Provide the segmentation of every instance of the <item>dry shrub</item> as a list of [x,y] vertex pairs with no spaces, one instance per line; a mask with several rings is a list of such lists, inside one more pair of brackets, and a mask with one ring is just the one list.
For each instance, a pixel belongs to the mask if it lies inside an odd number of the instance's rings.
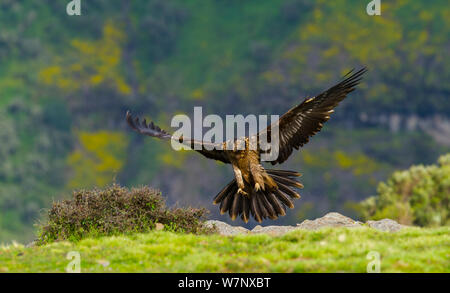
[[181,208],[167,209],[163,197],[159,191],[146,187],[128,189],[115,184],[104,189],[82,190],[73,193],[73,199],[54,202],[48,213],[48,222],[40,226],[38,240],[39,244],[47,243],[60,240],[67,240],[76,241],[84,238],[138,232],[146,232],[155,228],[157,223],[163,224],[165,230],[188,233],[209,233],[213,231],[203,225],[207,209]]

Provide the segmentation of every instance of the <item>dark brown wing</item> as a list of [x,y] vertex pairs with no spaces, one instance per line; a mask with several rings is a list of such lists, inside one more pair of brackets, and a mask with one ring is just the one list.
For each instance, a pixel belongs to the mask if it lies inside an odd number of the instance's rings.
[[191,149],[195,149],[195,147],[202,147],[197,151],[209,159],[214,159],[226,163],[230,163],[225,151],[221,150],[222,144],[216,144],[209,142],[204,142],[195,140],[188,138],[176,138],[164,130],[163,130],[152,122],[148,125],[145,119],[140,123],[139,117],[133,118],[131,114],[128,110],[126,116],[126,120],[130,127],[138,133],[166,140],[174,139],[178,142],[190,147]]
[[[351,92],[360,81],[363,74],[367,71],[365,67],[352,74],[353,70],[343,77],[347,77],[343,81],[317,96],[312,98],[306,99],[299,105],[291,109],[283,115],[277,122],[279,129],[279,154],[277,159],[271,162],[273,166],[277,163],[283,163],[291,155],[293,148],[297,149],[307,143],[310,137],[320,131],[324,123],[330,118],[330,114],[334,112],[334,108]],[[257,134],[259,139],[266,134],[269,139],[271,129],[275,124],[273,124]]]

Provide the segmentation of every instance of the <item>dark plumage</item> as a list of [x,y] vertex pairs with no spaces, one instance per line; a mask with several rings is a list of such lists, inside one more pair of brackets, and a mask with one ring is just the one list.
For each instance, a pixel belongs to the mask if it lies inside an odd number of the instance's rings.
[[303,188],[303,185],[296,180],[301,174],[293,171],[264,169],[261,164],[261,154],[265,152],[259,147],[255,150],[248,147],[255,137],[258,143],[263,139],[270,138],[272,129],[277,125],[279,130],[279,155],[270,163],[274,165],[286,161],[294,149],[298,149],[308,142],[310,137],[319,132],[332,113],[334,108],[357,86],[366,70],[365,68],[355,72],[351,71],[346,75],[344,80],[315,97],[306,99],[302,103],[286,112],[279,120],[254,136],[240,138],[236,140],[245,143],[245,150],[239,150],[227,149],[227,142],[217,143],[198,141],[189,138],[175,137],[152,123],[148,124],[144,119],[141,123],[138,117],[134,119],[128,111],[126,119],[131,128],[140,133],[162,139],[172,139],[191,147],[198,146],[198,152],[208,158],[218,160],[224,163],[231,164],[236,177],[221,190],[215,197],[213,203],[218,204],[221,214],[228,213],[233,220],[239,216],[243,221],[248,222],[250,215],[259,222],[266,218],[275,219],[286,214],[286,207],[290,208],[294,207],[293,199],[300,198],[300,194],[296,192],[294,188]]

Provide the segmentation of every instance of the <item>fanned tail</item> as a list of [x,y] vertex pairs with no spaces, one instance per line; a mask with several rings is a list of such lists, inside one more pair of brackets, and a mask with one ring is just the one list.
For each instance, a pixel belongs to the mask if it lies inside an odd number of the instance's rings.
[[283,170],[276,170],[266,169],[267,174],[277,183],[279,189],[267,190],[251,191],[248,197],[237,192],[238,188],[235,178],[223,188],[223,190],[218,193],[214,199],[213,204],[220,204],[220,214],[228,213],[233,221],[239,216],[243,221],[247,223],[251,215],[258,223],[267,218],[275,219],[286,214],[286,207],[290,208],[294,207],[293,199],[300,198],[300,194],[293,189],[296,188],[303,188],[302,184],[295,179],[302,175],[298,172]]

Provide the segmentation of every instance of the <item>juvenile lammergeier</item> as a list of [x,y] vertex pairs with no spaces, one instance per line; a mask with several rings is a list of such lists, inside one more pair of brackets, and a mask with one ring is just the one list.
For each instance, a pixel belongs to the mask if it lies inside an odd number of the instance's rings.
[[308,142],[309,138],[321,130],[323,123],[327,121],[337,105],[357,86],[367,69],[363,68],[356,72],[351,71],[346,75],[344,80],[315,97],[305,99],[301,104],[292,108],[281,116],[279,120],[254,136],[238,138],[235,142],[234,147],[241,143],[246,147],[240,150],[235,147],[227,150],[227,142],[215,143],[195,140],[190,138],[175,137],[152,123],[148,124],[144,119],[141,123],[139,118],[134,118],[127,112],[126,119],[131,128],[142,134],[167,140],[173,140],[189,146],[208,158],[218,160],[224,163],[231,164],[234,170],[235,178],[220,191],[214,199],[214,204],[220,204],[221,215],[227,212],[233,220],[239,216],[247,223],[251,214],[258,223],[266,218],[275,219],[286,214],[286,206],[290,208],[294,207],[292,199],[301,198],[294,188],[303,188],[302,184],[294,179],[302,174],[294,171],[266,169],[261,165],[261,154],[266,151],[259,147],[249,148],[250,142],[255,141],[259,142],[262,137],[268,138],[272,129],[277,125],[279,133],[279,152],[277,157],[269,163],[273,165],[285,162],[292,153],[294,148],[298,149]]

